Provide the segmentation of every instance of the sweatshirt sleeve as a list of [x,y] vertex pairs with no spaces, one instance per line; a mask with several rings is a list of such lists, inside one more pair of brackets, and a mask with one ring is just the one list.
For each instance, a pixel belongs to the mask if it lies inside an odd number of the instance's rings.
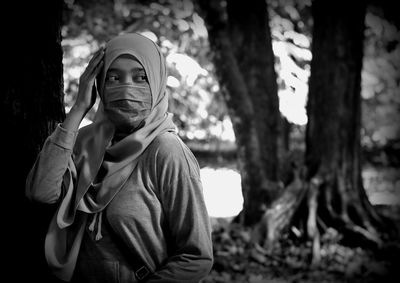
[[147,282],[151,283],[160,282],[198,282],[208,275],[212,267],[213,261],[213,250],[211,236],[211,226],[204,199],[199,167],[195,158],[188,148],[179,139],[178,147],[173,145],[167,146],[169,153],[164,154],[160,179],[162,183],[158,184],[161,188],[161,199],[164,211],[167,219],[171,241],[168,243],[172,245],[173,253],[164,264],[151,276]]
[[30,200],[50,204],[57,202],[60,198],[62,194],[62,186],[64,177],[66,172],[70,173],[75,170],[75,167],[71,157],[73,148],[77,134],[77,132],[70,132],[63,128],[59,124],[51,135],[46,140],[33,166],[27,176],[25,190],[25,194]]

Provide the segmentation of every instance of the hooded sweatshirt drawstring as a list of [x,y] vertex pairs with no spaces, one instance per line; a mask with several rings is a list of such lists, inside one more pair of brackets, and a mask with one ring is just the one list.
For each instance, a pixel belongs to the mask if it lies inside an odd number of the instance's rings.
[[96,225],[96,220],[97,222],[97,232],[95,236],[95,240],[98,241],[101,239],[102,239],[101,229],[102,223],[102,211],[99,212],[95,213],[94,213],[92,221],[89,226],[89,230],[92,232],[93,232]]

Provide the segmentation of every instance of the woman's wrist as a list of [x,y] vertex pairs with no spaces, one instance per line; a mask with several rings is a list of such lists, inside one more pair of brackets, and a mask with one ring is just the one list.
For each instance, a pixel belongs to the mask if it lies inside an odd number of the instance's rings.
[[75,104],[70,110],[66,117],[66,118],[62,124],[63,128],[69,131],[74,131],[78,130],[79,126],[89,109],[86,107],[79,105]]
[[72,107],[70,111],[70,112],[72,111],[77,114],[80,115],[82,115],[82,119],[85,116],[88,111],[89,111],[90,107],[88,107],[84,105],[76,103],[72,106]]

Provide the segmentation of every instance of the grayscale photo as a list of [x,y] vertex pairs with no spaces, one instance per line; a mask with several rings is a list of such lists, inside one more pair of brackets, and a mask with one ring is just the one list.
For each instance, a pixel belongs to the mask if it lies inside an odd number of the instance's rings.
[[3,73],[1,118],[3,122],[2,234],[3,282],[98,283],[380,283],[400,282],[400,49],[400,18],[395,0],[332,1],[324,0],[49,0],[38,1],[20,0],[4,2],[2,19]]

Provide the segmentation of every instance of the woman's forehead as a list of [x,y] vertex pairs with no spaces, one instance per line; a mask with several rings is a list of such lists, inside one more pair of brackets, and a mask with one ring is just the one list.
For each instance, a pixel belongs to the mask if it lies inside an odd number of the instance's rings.
[[119,56],[110,64],[109,69],[114,69],[125,70],[129,71],[133,69],[144,69],[143,67],[136,57],[132,55],[128,54],[124,54]]

